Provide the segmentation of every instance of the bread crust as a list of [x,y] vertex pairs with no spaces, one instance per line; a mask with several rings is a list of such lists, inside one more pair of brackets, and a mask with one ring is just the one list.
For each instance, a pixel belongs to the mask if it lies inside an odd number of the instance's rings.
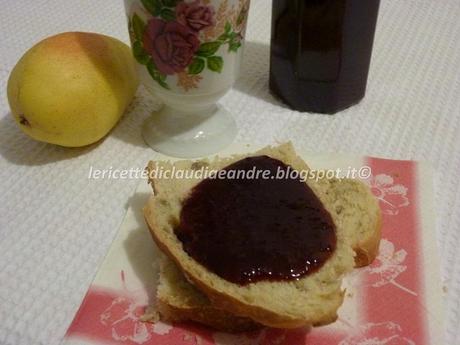
[[157,300],[157,309],[163,320],[174,322],[191,321],[206,325],[219,331],[235,333],[241,332],[254,331],[263,328],[263,326],[248,318],[239,317],[228,312],[214,307],[210,305],[209,307],[197,307],[185,308],[172,305],[167,301]]
[[379,248],[381,239],[382,217],[380,210],[380,208],[378,208],[374,230],[372,230],[373,236],[369,237],[368,239],[358,243],[357,245],[353,246],[353,250],[354,250],[356,254],[355,259],[355,267],[358,268],[364,267],[370,265],[374,261],[377,256],[379,252]]

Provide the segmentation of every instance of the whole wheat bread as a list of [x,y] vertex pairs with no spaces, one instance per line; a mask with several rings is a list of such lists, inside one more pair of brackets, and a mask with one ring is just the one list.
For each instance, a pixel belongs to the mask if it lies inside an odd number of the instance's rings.
[[[331,215],[336,226],[337,246],[333,254],[320,270],[308,276],[296,281],[270,282],[264,281],[243,286],[231,283],[211,272],[191,258],[183,249],[181,243],[174,234],[174,228],[178,223],[182,203],[188,196],[193,187],[201,181],[197,179],[165,179],[153,178],[151,181],[155,194],[149,201],[144,211],[146,220],[154,239],[159,246],[187,276],[192,283],[207,296],[213,306],[239,316],[246,317],[267,326],[285,328],[292,328],[307,325],[320,325],[336,321],[337,311],[343,300],[343,292],[341,288],[342,276],[354,267],[354,253],[352,249],[353,244],[346,228],[346,222],[341,221],[337,217],[340,207],[336,208],[328,202],[331,196],[327,194],[323,184],[310,180],[305,181],[322,202]],[[219,170],[245,157],[265,155],[280,160],[298,170],[309,170],[303,159],[297,156],[291,144],[284,144],[277,147],[268,147],[253,154],[200,162],[180,161],[175,163],[163,162],[150,163],[149,167],[150,171],[160,168],[170,170],[174,166],[178,169],[195,169],[204,165]]]
[[[171,260],[163,255],[161,265],[160,282],[157,292],[158,303],[157,307],[162,319],[170,321],[184,321],[191,320],[211,327],[218,330],[229,332],[237,332],[250,330],[263,327],[247,318],[238,317],[226,311],[214,307],[207,296],[190,283]],[[380,237],[381,216],[379,207],[369,188],[362,182],[349,179],[339,180],[335,179],[325,180],[321,182],[332,208],[337,215],[336,219],[344,225],[352,242],[352,246],[357,254],[355,258],[355,266],[360,267],[370,264],[377,254]]]

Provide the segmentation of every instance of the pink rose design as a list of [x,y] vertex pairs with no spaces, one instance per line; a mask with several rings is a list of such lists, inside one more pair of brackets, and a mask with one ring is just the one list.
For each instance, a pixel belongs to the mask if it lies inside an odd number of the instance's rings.
[[144,35],[144,48],[152,57],[159,71],[163,74],[170,75],[182,72],[191,62],[195,53],[199,48],[200,42],[195,33],[189,28],[177,22],[166,22],[157,18],[153,18],[149,20],[147,28]]
[[190,3],[182,2],[177,5],[176,10],[176,17],[178,22],[189,28],[195,32],[198,32],[214,24],[214,9],[209,6],[205,6],[201,5],[199,0]]

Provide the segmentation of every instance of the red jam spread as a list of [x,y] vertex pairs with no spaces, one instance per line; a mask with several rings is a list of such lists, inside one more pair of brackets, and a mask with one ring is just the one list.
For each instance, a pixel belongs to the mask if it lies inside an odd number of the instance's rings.
[[[230,178],[231,174],[226,178],[208,178],[199,183],[184,202],[179,223],[175,230],[175,234],[182,243],[185,251],[194,259],[209,270],[226,280],[241,285],[262,281],[296,280],[316,271],[330,258],[336,248],[336,237],[335,226],[331,217],[318,198],[305,182],[297,178],[277,178],[284,172],[294,171],[291,167],[278,160],[265,156],[245,158],[223,169],[228,172],[233,170],[239,178]],[[253,170],[265,172],[265,178],[249,178]],[[247,172],[243,179],[242,171]]]

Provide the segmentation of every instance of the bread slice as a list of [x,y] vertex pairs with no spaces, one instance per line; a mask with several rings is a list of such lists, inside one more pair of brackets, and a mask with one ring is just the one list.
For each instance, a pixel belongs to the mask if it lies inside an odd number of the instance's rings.
[[343,293],[341,283],[343,275],[352,270],[354,263],[354,254],[344,224],[337,219],[337,213],[328,202],[328,198],[321,184],[310,179],[306,182],[319,198],[331,215],[336,226],[337,245],[336,249],[330,258],[318,271],[299,280],[278,282],[264,281],[242,286],[224,280],[198,263],[183,250],[182,244],[174,234],[174,226],[178,223],[182,204],[192,189],[201,180],[177,178],[163,179],[155,177],[155,170],[171,171],[174,166],[176,170],[193,170],[205,165],[213,169],[219,170],[246,157],[265,155],[282,161],[297,170],[308,170],[306,163],[297,155],[289,142],[277,147],[268,147],[253,154],[199,162],[181,161],[175,163],[165,162],[150,162],[149,167],[154,194],[150,199],[144,210],[145,218],[155,241],[165,254],[173,260],[193,284],[208,297],[214,307],[236,315],[250,318],[257,322],[267,326],[281,328],[293,328],[309,325],[320,325],[334,322],[337,317],[337,310],[343,301]]
[[215,308],[207,297],[189,282],[175,264],[168,257],[163,256],[160,265],[160,275],[159,284],[157,290],[157,302],[156,309],[160,314],[162,319],[166,321],[194,321],[224,332],[239,332],[256,330],[262,327],[262,326],[248,318],[240,317],[219,308]]
[[[333,179],[320,181],[325,190],[328,201],[337,216],[336,219],[343,224],[352,242],[352,246],[357,254],[355,258],[355,267],[361,267],[370,264],[375,258],[377,254],[380,240],[381,214],[377,201],[365,184],[359,181],[348,179],[337,180]],[[171,321],[194,321],[222,331],[235,332],[250,330],[263,327],[247,318],[241,318],[213,306],[207,297],[190,283],[171,260],[163,256],[161,265],[160,278],[160,283],[157,294],[158,302],[158,309],[163,319]]]

